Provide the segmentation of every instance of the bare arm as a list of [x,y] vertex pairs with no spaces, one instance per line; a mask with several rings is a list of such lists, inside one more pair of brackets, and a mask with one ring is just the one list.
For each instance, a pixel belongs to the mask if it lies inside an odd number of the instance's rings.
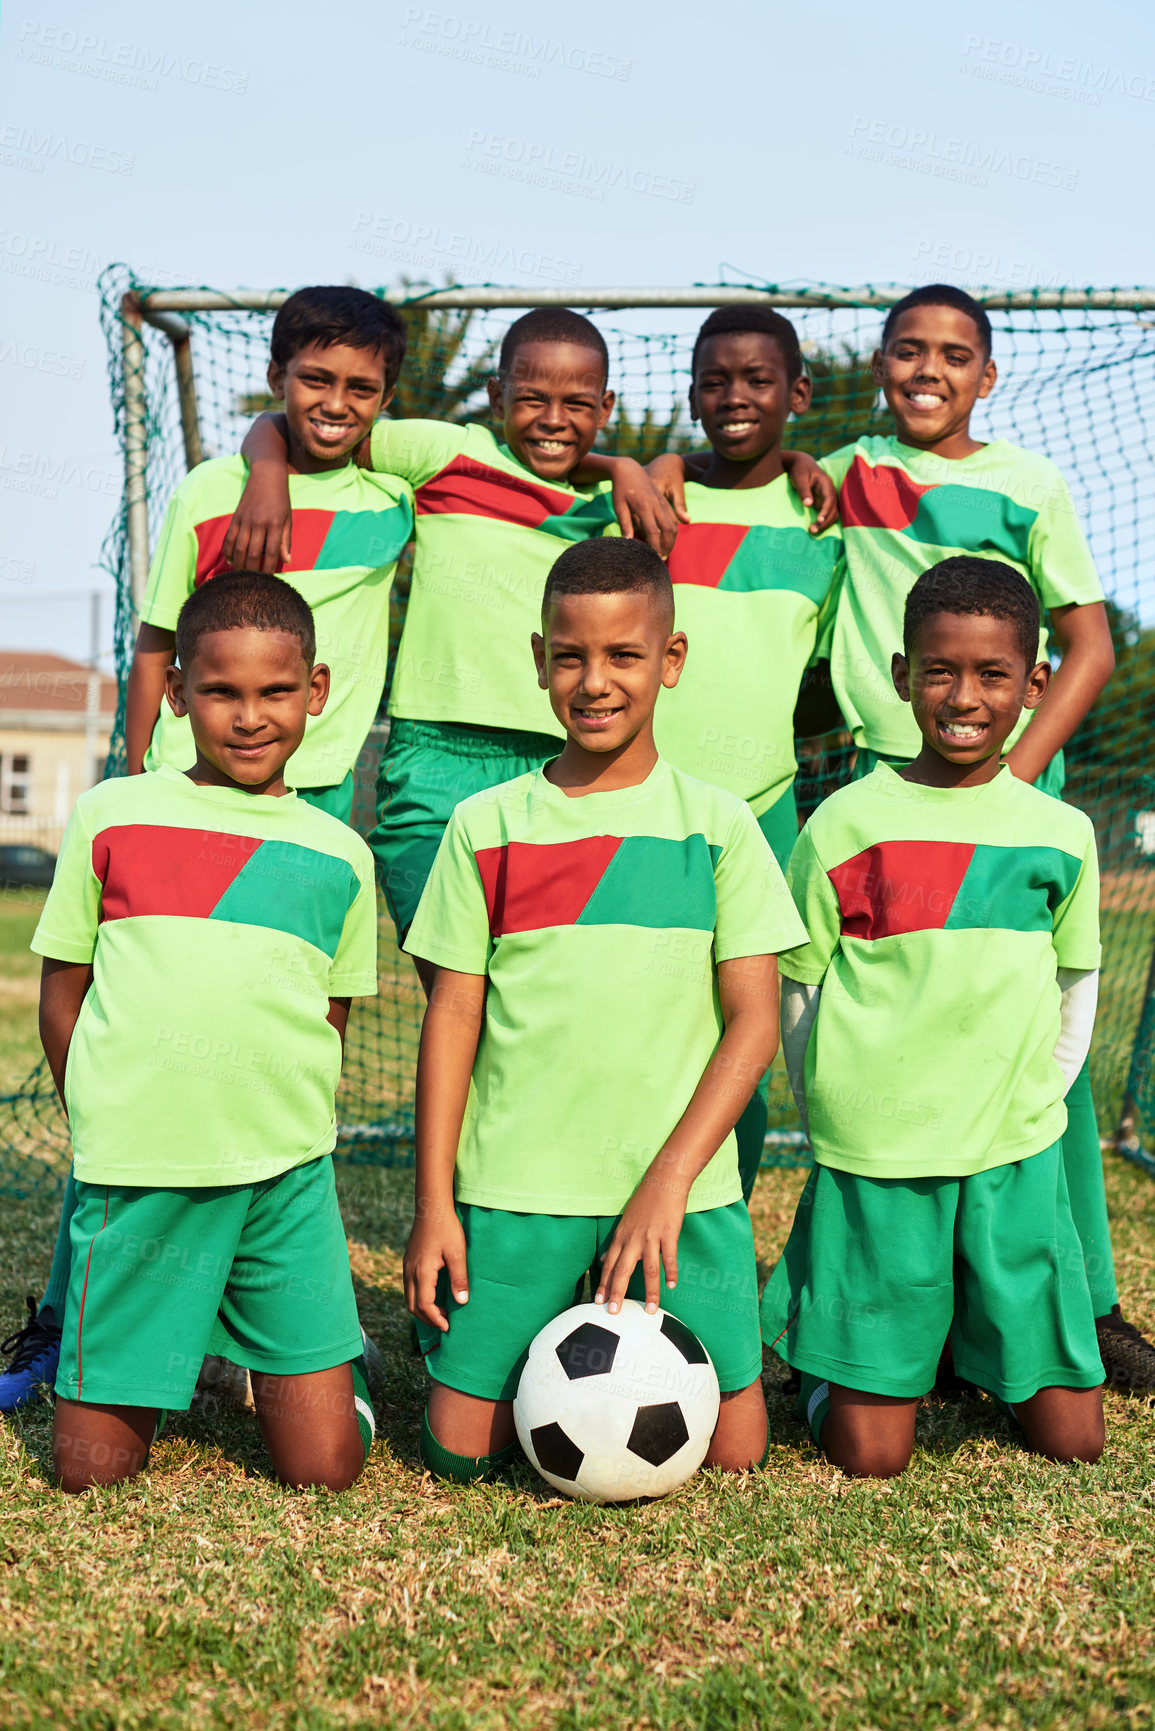
[[128,774],[133,775],[143,773],[144,761],[164,698],[166,667],[172,663],[175,653],[175,635],[173,631],[145,623],[140,626],[126,691],[125,738]]
[[64,1081],[69,1048],[82,1005],[94,977],[91,963],[71,963],[47,957],[43,959],[39,1008],[39,1029],[41,1041],[60,1100],[64,1105]]
[[249,466],[248,480],[225,537],[222,552],[229,569],[277,572],[288,560],[291,548],[291,513],[289,500],[287,423],[282,412],[265,412],[254,421],[242,443],[241,454]]
[[436,1303],[436,1285],[442,1266],[447,1269],[452,1292],[459,1303],[467,1301],[468,1285],[464,1236],[454,1208],[454,1174],[470,1079],[484,1018],[486,977],[439,968],[435,973],[422,1028],[416,1083],[416,1145],[415,1219],[404,1257],[404,1281],[407,1306],[410,1312],[446,1332],[450,1321]]
[[329,998],[329,1008],[326,1019],[331,1026],[337,1031],[341,1039],[343,1050],[348,1019],[351,1006],[351,999],[347,997]]
[[1006,758],[1014,774],[1023,781],[1034,782],[1079,726],[1105,685],[1116,662],[1104,603],[1080,604],[1051,610],[1051,624],[1062,655],[1061,664],[1051,681],[1045,699]]
[[677,1242],[690,1189],[735,1125],[778,1047],[778,971],[773,954],[724,961],[718,965],[719,992],[725,1031],[678,1124],[652,1162],[622,1214],[605,1258],[595,1302],[605,1301],[610,1312],[618,1310],[639,1259],[645,1272],[647,1310],[656,1310],[660,1304],[659,1267],[663,1267],[668,1288],[677,1282]]

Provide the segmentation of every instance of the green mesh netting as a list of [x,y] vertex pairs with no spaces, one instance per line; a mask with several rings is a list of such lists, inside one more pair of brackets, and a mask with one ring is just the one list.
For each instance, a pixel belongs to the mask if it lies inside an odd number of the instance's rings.
[[[1096,825],[1103,872],[1104,966],[1092,1072],[1101,1130],[1112,1137],[1124,1116],[1129,1150],[1142,1159],[1142,1135],[1155,1119],[1155,972],[1155,781],[1148,758],[1155,682],[1155,320],[1134,310],[992,313],[999,383],[974,422],[979,437],[1006,437],[1054,459],[1069,482],[1108,594],[1119,666],[1106,694],[1068,749],[1067,797],[1090,813]],[[380,997],[354,1006],[339,1097],[340,1150],[346,1158],[397,1164],[412,1159],[412,1098],[422,995],[381,906]],[[619,404],[604,447],[642,457],[694,443],[685,405],[691,343],[702,313],[635,307],[595,316],[608,341]],[[888,431],[887,417],[868,370],[883,314],[830,289],[831,305],[791,309],[814,382],[814,404],[794,442],[821,455],[866,430]],[[454,311],[429,308],[416,285],[405,309],[411,344],[393,413],[463,419],[484,415],[483,386],[499,339],[517,310]],[[203,455],[236,451],[252,416],[267,404],[265,374],[271,314],[239,310],[188,314]],[[59,1180],[67,1161],[66,1130],[44,1068],[0,1106],[0,1188],[19,1194]],[[165,334],[146,325],[147,493],[152,534],[186,466],[172,345]],[[852,761],[845,734],[799,742],[799,804],[804,814],[846,778]],[[121,266],[102,279],[102,321],[108,338],[114,410],[119,437],[126,431],[120,299],[127,289],[148,291]],[[125,511],[121,509],[106,540],[101,560],[117,581],[117,666],[123,684],[133,638]],[[781,1069],[773,1077],[767,1161],[792,1163],[806,1157]],[[387,729],[382,718],[358,764],[354,821],[364,832],[373,823],[373,780]],[[407,579],[404,561],[395,590],[395,641],[402,622]]]

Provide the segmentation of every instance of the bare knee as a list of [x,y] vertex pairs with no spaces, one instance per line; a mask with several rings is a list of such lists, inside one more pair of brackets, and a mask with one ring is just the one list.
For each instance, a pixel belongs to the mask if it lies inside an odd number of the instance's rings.
[[765,1402],[759,1380],[744,1389],[725,1393],[721,1397],[719,1418],[703,1463],[728,1472],[743,1472],[759,1465],[766,1452],[768,1429]]
[[909,1464],[913,1452],[915,1420],[917,1401],[878,1395],[831,1384],[830,1391],[830,1411],[822,1427],[821,1444],[831,1462],[850,1476],[888,1479],[900,1475]]
[[887,1479],[899,1476],[909,1464],[913,1448],[897,1445],[884,1439],[842,1435],[829,1418],[822,1429],[822,1446],[831,1462],[849,1476]]
[[58,1488],[67,1494],[77,1494],[93,1486],[122,1483],[137,1476],[144,1469],[156,1423],[156,1413],[150,1409],[103,1407],[92,1407],[62,1399],[57,1402],[52,1443],[53,1472]]
[[1059,1463],[1070,1464],[1077,1462],[1093,1464],[1101,1458],[1105,1443],[1105,1433],[1101,1389],[1079,1390],[1054,1387],[1039,1390],[1033,1397],[1018,1404],[1014,1410],[1031,1449]]

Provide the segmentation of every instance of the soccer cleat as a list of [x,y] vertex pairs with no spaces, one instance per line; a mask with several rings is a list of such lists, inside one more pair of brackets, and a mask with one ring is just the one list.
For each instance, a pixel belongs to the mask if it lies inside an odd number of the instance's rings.
[[61,1330],[56,1324],[52,1309],[38,1312],[34,1298],[30,1294],[26,1299],[30,1321],[0,1344],[0,1353],[9,1356],[11,1361],[6,1371],[0,1374],[0,1412],[11,1413],[30,1403],[44,1384],[51,1390],[54,1384],[60,1356]]
[[364,1363],[366,1367],[366,1380],[374,1403],[380,1405],[384,1395],[385,1375],[383,1358],[379,1347],[362,1326],[361,1331]]
[[249,1370],[217,1355],[209,1355],[204,1359],[192,1400],[192,1405],[207,1417],[215,1417],[223,1407],[254,1411],[254,1402]]
[[1122,1316],[1120,1305],[1116,1303],[1106,1315],[1098,1317],[1095,1322],[1098,1344],[1104,1367],[1107,1387],[1155,1396],[1155,1348],[1137,1328]]

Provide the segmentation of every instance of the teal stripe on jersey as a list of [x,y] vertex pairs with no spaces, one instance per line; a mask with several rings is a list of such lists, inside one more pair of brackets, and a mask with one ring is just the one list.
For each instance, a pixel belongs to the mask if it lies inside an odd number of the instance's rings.
[[997,928],[1022,932],[1051,931],[1055,913],[1075,887],[1082,865],[1081,859],[1052,847],[976,845],[943,929]]
[[820,606],[828,593],[837,556],[842,548],[835,537],[815,539],[805,529],[757,524],[748,528],[718,585],[719,590],[745,593],[769,590],[788,590],[803,594]]
[[319,570],[363,566],[371,570],[396,563],[413,532],[413,515],[408,502],[404,502],[384,511],[339,511],[335,513],[313,568]]
[[548,515],[535,525],[536,529],[565,540],[576,542],[600,533],[615,520],[611,494],[607,492],[578,502],[564,513]]
[[933,486],[922,495],[910,526],[900,531],[912,540],[935,547],[964,549],[977,554],[1001,554],[1026,567],[1030,565],[1029,540],[1038,513],[995,491],[952,484]]
[[713,931],[717,913],[714,868],[721,848],[710,845],[700,833],[679,840],[644,836],[625,837],[575,923],[580,926],[617,924],[656,929],[666,927]]
[[209,918],[283,931],[312,945],[334,958],[349,910],[357,896],[360,882],[348,860],[289,842],[268,839],[259,845],[214,907]]

